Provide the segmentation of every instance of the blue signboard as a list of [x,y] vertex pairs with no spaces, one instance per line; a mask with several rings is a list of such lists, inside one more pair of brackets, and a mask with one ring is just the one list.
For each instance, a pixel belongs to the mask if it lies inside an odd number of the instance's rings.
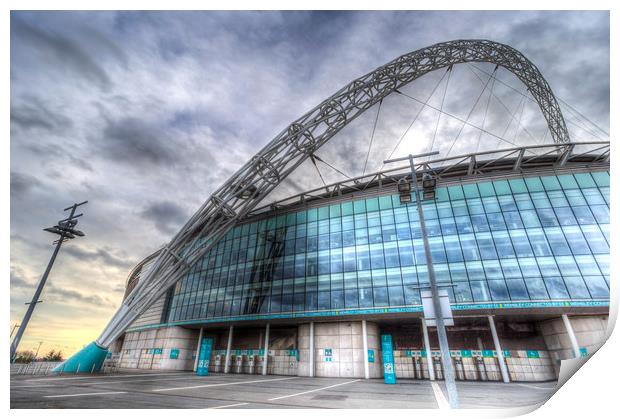
[[588,355],[588,353],[587,348],[582,348],[584,347],[580,348],[580,356],[583,357],[587,357]]
[[196,375],[201,376],[208,376],[208,370],[211,354],[213,343],[213,338],[203,338],[200,348],[198,363],[196,373]]
[[178,348],[172,348],[170,351],[170,359],[178,359],[179,355],[180,352]]
[[394,361],[392,339],[392,335],[381,335],[381,342],[383,358],[384,374],[384,382],[387,384],[396,384],[396,377],[394,369]]
[[370,349],[368,351],[368,362],[370,363],[374,363],[374,358],[375,360],[374,354],[374,350]]

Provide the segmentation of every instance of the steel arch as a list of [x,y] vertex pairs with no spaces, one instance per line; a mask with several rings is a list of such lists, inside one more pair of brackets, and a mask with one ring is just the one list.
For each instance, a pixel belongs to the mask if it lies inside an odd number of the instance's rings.
[[288,126],[219,188],[210,197],[163,249],[145,272],[140,272],[139,281],[96,341],[99,346],[108,347],[147,308],[173,285],[243,217],[297,167],[346,125],[389,94],[431,71],[466,62],[489,62],[505,68],[513,73],[526,85],[538,104],[548,124],[553,140],[557,143],[569,142],[569,135],[558,103],[548,84],[534,64],[518,51],[508,45],[486,40],[457,40],[436,44],[401,56],[350,83]]

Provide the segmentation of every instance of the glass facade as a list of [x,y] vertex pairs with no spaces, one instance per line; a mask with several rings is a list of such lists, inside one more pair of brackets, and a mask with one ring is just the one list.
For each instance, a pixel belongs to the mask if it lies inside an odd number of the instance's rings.
[[[401,205],[397,194],[363,199],[354,199],[243,224],[233,229],[173,289],[167,310],[169,322],[247,315],[416,306],[421,305],[420,288],[429,282],[416,204]],[[488,181],[437,188],[437,200],[423,203],[429,241],[438,282],[456,285],[449,288],[452,303],[595,300],[607,300],[609,296],[609,172],[592,172]]]

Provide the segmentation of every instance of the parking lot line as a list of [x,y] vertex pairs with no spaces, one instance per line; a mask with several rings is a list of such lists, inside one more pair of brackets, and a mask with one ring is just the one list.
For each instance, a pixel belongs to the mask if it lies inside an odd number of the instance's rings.
[[524,387],[536,389],[550,391],[555,389],[555,385],[554,387],[541,387],[533,385],[519,383],[515,383],[517,384]]
[[143,377],[148,376],[148,377],[157,376],[170,376],[187,375],[191,375],[187,373],[180,374],[180,373],[153,374],[147,373],[142,374],[133,374],[110,376],[111,375],[91,376],[70,377],[46,378],[31,379],[23,380],[28,382],[35,381],[56,381],[73,380],[96,379],[109,378],[107,379],[114,378],[139,377]]
[[[187,380],[195,380],[201,378],[201,377],[194,375],[190,375],[179,377],[178,378],[175,374],[174,378],[134,379],[123,380],[107,381],[100,381],[80,382],[74,385],[76,386],[79,385],[92,385],[115,384],[123,384],[128,383],[147,382],[159,381],[166,380],[164,381]],[[24,388],[37,388],[54,387],[60,384],[33,384],[31,385],[11,385],[11,389]],[[68,385],[73,385],[71,384],[65,384]]]
[[301,395],[315,392],[323,390],[340,386],[353,383],[361,380],[359,379],[355,380],[354,380],[329,386],[307,391],[294,394],[290,395],[282,396],[269,399],[267,400],[272,401],[279,400],[281,399],[293,397]]
[[102,392],[88,393],[72,394],[56,395],[52,395],[44,396],[44,398],[56,398],[75,397],[88,396],[101,395],[122,394],[128,393],[124,391],[117,391],[115,392]]
[[155,389],[151,391],[158,392],[171,391],[201,388],[212,387],[225,386],[245,384],[258,383],[267,382],[289,380],[296,379],[299,377],[288,377],[284,378],[270,379],[244,381],[223,383],[211,384],[181,387],[169,388]]
[[430,381],[431,385],[439,409],[449,409],[449,404],[446,399],[439,385],[439,384],[434,381]]
[[210,407],[209,409],[223,409],[233,407],[241,406],[249,404],[250,403],[236,403],[238,404],[234,404],[221,406]]

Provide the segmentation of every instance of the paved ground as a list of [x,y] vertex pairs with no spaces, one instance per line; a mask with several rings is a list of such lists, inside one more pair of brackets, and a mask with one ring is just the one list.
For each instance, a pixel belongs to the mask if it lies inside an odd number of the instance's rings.
[[[126,373],[89,376],[15,376],[11,377],[11,408],[430,408],[446,408],[444,383],[401,379],[397,385],[385,385],[381,379],[368,380],[247,375],[211,375],[207,377],[200,377],[188,372],[174,373]],[[524,406],[538,403],[549,398],[555,387],[556,382],[538,383],[521,383],[457,382],[462,408],[488,408]]]

